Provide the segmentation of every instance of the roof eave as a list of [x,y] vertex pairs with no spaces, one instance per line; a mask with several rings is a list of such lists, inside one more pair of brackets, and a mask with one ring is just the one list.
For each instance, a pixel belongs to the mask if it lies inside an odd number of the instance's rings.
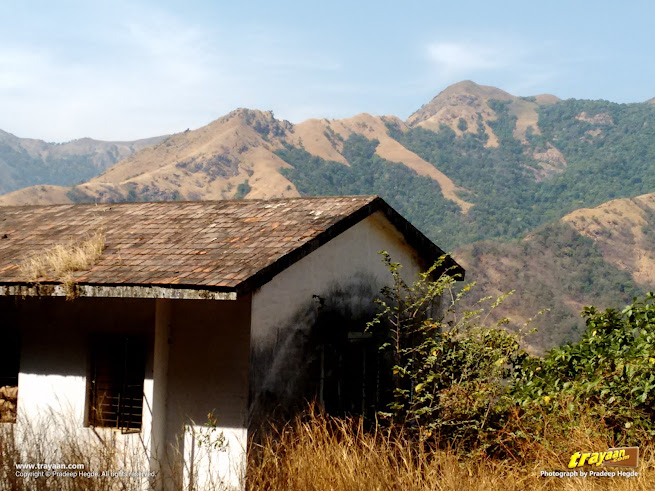
[[380,202],[380,208],[388,219],[401,233],[407,242],[431,263],[430,266],[442,257],[446,257],[442,268],[450,275],[459,281],[465,280],[465,269],[455,261],[452,257],[437,246],[419,230],[383,200],[379,198]]
[[237,300],[237,293],[234,289],[226,290],[195,288],[191,287],[187,288],[155,285],[116,285],[78,284],[74,285],[72,296],[70,289],[66,289],[61,283],[6,283],[0,285],[0,296],[35,297],[49,296],[53,297],[98,298],[130,298],[153,299],[169,299],[192,300],[202,299],[207,300]]

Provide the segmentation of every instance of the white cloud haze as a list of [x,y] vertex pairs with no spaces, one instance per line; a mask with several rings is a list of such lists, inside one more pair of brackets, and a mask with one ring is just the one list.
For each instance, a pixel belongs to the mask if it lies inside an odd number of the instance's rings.
[[476,72],[507,67],[511,62],[511,54],[506,50],[493,46],[480,44],[447,42],[438,42],[429,45],[427,49],[430,58],[444,74],[446,76],[456,76]]

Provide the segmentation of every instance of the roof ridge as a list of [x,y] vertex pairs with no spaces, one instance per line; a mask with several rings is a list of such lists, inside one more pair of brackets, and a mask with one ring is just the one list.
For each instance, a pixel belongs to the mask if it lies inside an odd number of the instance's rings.
[[0,205],[0,209],[5,208],[42,208],[53,207],[76,206],[84,207],[95,206],[115,206],[138,205],[154,205],[169,206],[185,204],[218,204],[216,203],[244,204],[256,202],[275,201],[300,201],[323,200],[340,200],[348,198],[366,200],[373,200],[381,196],[374,194],[372,195],[349,195],[327,196],[287,197],[261,198],[229,199],[223,200],[198,200],[176,201],[146,201],[124,202],[106,202],[84,203],[64,203],[50,204],[28,205]]

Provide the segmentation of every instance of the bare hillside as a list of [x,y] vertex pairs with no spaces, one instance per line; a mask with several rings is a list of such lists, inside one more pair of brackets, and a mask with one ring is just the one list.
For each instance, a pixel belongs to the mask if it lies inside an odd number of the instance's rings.
[[61,204],[72,203],[72,200],[67,195],[69,188],[60,186],[43,185],[33,186],[8,193],[0,196],[0,206],[12,206],[35,205]]
[[0,204],[45,203],[74,201],[120,201],[140,199],[158,200],[175,199],[201,200],[239,197],[258,198],[300,196],[294,185],[279,173],[279,169],[290,166],[273,153],[285,145],[304,147],[311,155],[348,165],[342,154],[343,141],[353,133],[381,141],[376,151],[382,158],[404,164],[419,175],[429,177],[438,183],[445,198],[455,202],[465,214],[472,205],[456,195],[460,190],[446,175],[389,136],[385,122],[404,125],[399,119],[391,116],[374,116],[363,114],[342,120],[312,119],[296,125],[275,119],[271,113],[245,109],[238,109],[202,128],[173,135],[151,147],[145,148],[122,160],[98,176],[69,190],[53,187],[33,189],[28,188],[0,197]]
[[623,271],[627,271],[638,284],[652,287],[655,283],[655,194],[649,194],[630,199],[617,199],[591,209],[580,209],[564,217],[563,221],[571,225],[581,234],[592,239],[599,247],[602,252],[604,259]]

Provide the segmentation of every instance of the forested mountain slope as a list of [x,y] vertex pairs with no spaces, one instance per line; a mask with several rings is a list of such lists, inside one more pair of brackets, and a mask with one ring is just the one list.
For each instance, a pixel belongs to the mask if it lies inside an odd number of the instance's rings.
[[[271,112],[239,109],[199,129],[173,135],[152,146],[141,149],[86,182],[72,187],[36,186],[0,196],[0,204],[68,202],[249,198],[377,193],[445,249],[453,251],[468,266],[469,277],[481,279],[481,293],[517,289],[523,296],[515,295],[507,307],[521,320],[540,307],[551,307],[535,345],[546,347],[574,337],[580,322],[573,315],[583,303],[621,306],[636,291],[651,288],[654,283],[648,246],[654,239],[649,197],[634,197],[655,192],[655,107],[652,103],[618,104],[605,101],[561,100],[554,96],[517,97],[498,89],[465,81],[447,88],[403,122],[399,117],[362,114],[342,120],[314,119],[297,124],[276,119]],[[588,210],[618,198],[636,198],[628,201],[615,201],[593,211]]]
[[583,306],[592,304],[598,307],[620,307],[630,302],[633,297],[655,289],[655,192],[635,198],[614,200],[594,208],[577,210],[558,221],[542,225],[523,238],[506,241],[483,241],[457,248],[454,254],[467,271],[467,281],[475,281],[478,285],[472,289],[466,305],[473,307],[476,300],[487,295],[498,296],[512,289],[516,290],[492,315],[496,321],[506,316],[511,318],[513,327],[518,328],[541,309],[552,309],[534,320],[532,326],[539,330],[526,339],[538,351],[575,339],[583,327],[579,314]]

